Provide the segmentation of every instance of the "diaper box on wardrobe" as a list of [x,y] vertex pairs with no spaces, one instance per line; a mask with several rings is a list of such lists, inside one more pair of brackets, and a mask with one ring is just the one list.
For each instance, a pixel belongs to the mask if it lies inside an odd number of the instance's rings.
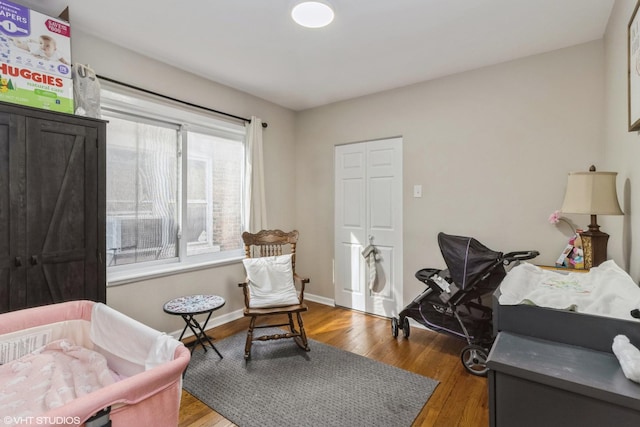
[[73,91],[71,72],[70,26],[66,21],[48,16],[12,2],[4,0],[0,0],[0,101],[73,114],[74,110]]
[[74,114],[73,85],[72,79],[58,77],[25,68],[10,65],[0,62],[0,101],[29,106],[42,109]]
[[27,68],[40,72],[71,79],[71,36],[69,23],[61,19],[48,16],[18,4],[5,0],[0,0],[0,62]]

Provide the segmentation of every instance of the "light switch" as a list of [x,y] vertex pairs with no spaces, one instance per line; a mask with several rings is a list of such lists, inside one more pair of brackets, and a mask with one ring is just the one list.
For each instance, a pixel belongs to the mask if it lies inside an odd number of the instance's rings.
[[414,198],[418,198],[422,197],[422,185],[414,185],[413,190],[413,196]]

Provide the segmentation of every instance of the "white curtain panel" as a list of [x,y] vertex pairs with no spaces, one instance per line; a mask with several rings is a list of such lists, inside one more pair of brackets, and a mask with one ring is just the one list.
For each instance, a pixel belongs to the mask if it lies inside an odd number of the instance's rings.
[[263,140],[262,135],[263,129],[261,119],[252,115],[251,122],[247,124],[247,159],[245,181],[246,185],[245,206],[247,218],[247,222],[246,226],[248,231],[254,233],[267,228],[263,157]]

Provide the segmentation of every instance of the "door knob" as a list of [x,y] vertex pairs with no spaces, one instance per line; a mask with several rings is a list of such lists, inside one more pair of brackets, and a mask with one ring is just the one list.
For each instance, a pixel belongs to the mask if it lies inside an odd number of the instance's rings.
[[38,260],[36,255],[32,255],[31,258],[31,263],[32,265],[36,265],[38,264]]
[[22,266],[22,261],[21,257],[16,257],[14,261],[15,266],[18,267]]

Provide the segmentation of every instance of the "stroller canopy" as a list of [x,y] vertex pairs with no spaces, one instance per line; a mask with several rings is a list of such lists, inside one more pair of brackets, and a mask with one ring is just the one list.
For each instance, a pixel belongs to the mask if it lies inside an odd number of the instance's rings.
[[478,281],[493,267],[502,260],[503,253],[494,251],[486,247],[474,238],[449,235],[442,232],[438,234],[438,243],[445,262],[449,270],[449,273],[454,282],[463,290],[473,285]]

